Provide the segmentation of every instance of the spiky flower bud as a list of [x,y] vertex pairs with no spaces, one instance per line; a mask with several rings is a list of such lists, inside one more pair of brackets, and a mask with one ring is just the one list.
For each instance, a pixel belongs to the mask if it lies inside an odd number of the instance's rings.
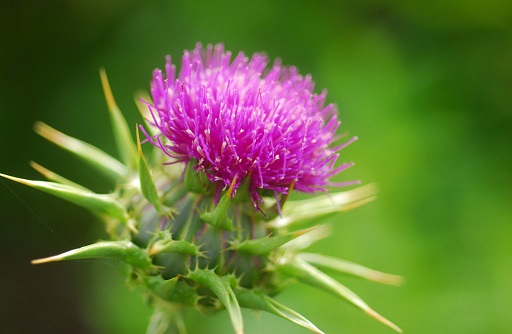
[[268,70],[266,56],[257,53],[249,59],[241,52],[234,59],[220,44],[203,49],[200,44],[192,51],[185,51],[178,76],[169,56],[164,72],[155,69],[151,86],[152,98],[139,102],[146,124],[140,127],[148,141],[156,147],[150,160],[143,155],[138,128],[135,142],[114,100],[104,71],[101,76],[121,161],[88,144],[65,135],[42,123],[36,124],[36,131],[45,138],[72,152],[120,184],[112,194],[97,194],[39,166],[33,165],[50,181],[35,181],[3,176],[47,192],[88,208],[103,217],[111,240],[100,242],[51,257],[37,260],[32,263],[89,258],[109,258],[125,269],[129,284],[142,288],[155,312],[147,332],[170,333],[181,330],[180,319],[182,310],[193,307],[209,315],[224,309],[229,313],[236,334],[244,332],[240,307],[266,311],[318,333],[323,332],[301,315],[271,298],[293,279],[326,291],[346,300],[395,330],[401,330],[374,311],[353,292],[318,269],[324,267],[384,283],[399,284],[399,277],[379,272],[345,261],[302,251],[313,242],[325,236],[325,228],[312,226],[323,216],[360,205],[372,199],[375,190],[369,185],[345,192],[299,201],[287,200],[291,190],[310,193],[326,191],[326,187],[353,184],[358,182],[332,183],[329,179],[353,164],[334,165],[342,148],[354,141],[355,137],[336,145],[335,133],[339,125],[334,104],[325,105],[326,92],[315,94],[310,76],[302,77],[294,67],[283,67],[278,60]]

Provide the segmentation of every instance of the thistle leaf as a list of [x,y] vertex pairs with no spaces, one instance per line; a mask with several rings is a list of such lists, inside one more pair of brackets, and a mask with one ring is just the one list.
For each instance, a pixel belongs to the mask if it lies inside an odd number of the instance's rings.
[[282,258],[279,264],[278,269],[285,274],[295,278],[304,283],[318,288],[331,293],[341,298],[346,300],[363,311],[370,316],[400,333],[402,333],[401,329],[393,323],[382,316],[369,307],[362,299],[349,289],[329,276],[318,270],[317,268],[298,258],[294,257],[292,258]]
[[105,242],[100,242],[90,245],[82,247],[54,256],[46,258],[34,260],[31,262],[34,264],[38,264],[66,260],[88,259],[97,258],[109,258],[119,260],[142,269],[146,269],[152,266],[151,261],[145,251],[129,241],[107,241]]
[[323,334],[323,332],[307,319],[295,311],[279,303],[270,297],[264,294],[249,290],[236,290],[235,294],[239,302],[241,307],[257,310],[261,310],[288,320],[315,333]]
[[104,69],[100,69],[100,77],[110,116],[117,148],[123,162],[127,166],[134,168],[137,166],[137,150],[131,134],[130,133],[129,128],[125,119],[118,107],[113,96],[106,73]]
[[230,316],[232,324],[235,330],[236,334],[243,334],[243,321],[239,304],[235,295],[229,283],[227,282],[210,270],[201,269],[197,269],[188,273],[188,278],[210,289],[220,300],[227,310]]
[[155,208],[159,213],[161,210],[161,206],[157,190],[155,185],[149,168],[145,158],[142,151],[138,129],[136,131],[137,141],[138,155],[139,159],[138,163],[139,167],[139,174],[140,184],[141,190],[144,196]]
[[275,236],[256,239],[246,240],[238,244],[233,246],[233,248],[242,252],[246,252],[255,255],[264,255],[294,239],[316,228],[316,227],[311,228],[295,232],[291,232],[277,235]]
[[61,176],[49,170],[33,161],[31,161],[29,165],[41,174],[50,181],[51,181],[66,185],[79,189],[81,189],[85,191],[90,191],[90,190],[80,185]]
[[48,193],[88,209],[98,214],[104,214],[118,219],[123,222],[127,222],[128,216],[126,209],[122,204],[117,201],[110,195],[98,194],[68,185],[53,182],[28,180],[7,175],[0,173],[0,176],[29,186]]
[[126,168],[123,164],[100,149],[87,143],[72,137],[68,136],[61,132],[41,122],[36,122],[34,126],[35,132],[44,138],[62,148],[74,154],[105,175],[117,181],[125,180],[124,179],[127,173]]
[[334,270],[340,272],[363,278],[380,283],[400,286],[403,282],[403,277],[382,272],[374,270],[352,262],[332,257],[311,253],[302,253],[297,256],[303,260],[310,264]]

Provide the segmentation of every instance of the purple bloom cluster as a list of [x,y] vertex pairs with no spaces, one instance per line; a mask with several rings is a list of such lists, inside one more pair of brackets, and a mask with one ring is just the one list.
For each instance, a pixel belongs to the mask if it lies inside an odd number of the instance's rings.
[[353,164],[343,164],[336,168],[334,166],[339,150],[357,138],[354,138],[337,147],[331,147],[336,130],[340,123],[337,118],[336,107],[332,104],[325,105],[326,91],[318,95],[313,93],[314,83],[309,75],[302,77],[295,67],[283,67],[279,59],[267,70],[268,59],[264,54],[254,54],[250,59],[240,52],[232,61],[232,54],[220,44],[203,48],[199,43],[194,50],[184,52],[180,74],[176,78],[176,68],[168,56],[165,71],[165,79],[161,70],[155,69],[151,86],[152,104],[148,103],[153,119],[151,123],[158,128],[167,140],[162,140],[159,136],[149,139],[177,162],[197,161],[196,170],[205,172],[211,182],[219,183],[224,187],[228,186],[235,180],[234,191],[247,177],[249,181],[249,191],[255,207],[262,201],[258,190],[264,189],[273,191],[275,195],[287,193],[292,185],[297,191],[310,192],[325,190],[325,186],[330,185],[329,178]]

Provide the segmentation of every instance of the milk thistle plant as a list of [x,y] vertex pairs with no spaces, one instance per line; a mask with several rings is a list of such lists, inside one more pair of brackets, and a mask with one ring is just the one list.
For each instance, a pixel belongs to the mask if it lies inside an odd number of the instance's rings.
[[[90,209],[104,220],[109,239],[46,258],[34,260],[35,264],[65,260],[99,258],[111,260],[126,274],[128,285],[142,291],[154,312],[147,333],[186,333],[183,313],[190,307],[209,315],[225,309],[229,315],[235,333],[243,333],[242,308],[268,312],[317,333],[323,332],[302,315],[275,300],[274,296],[289,284],[300,282],[330,293],[347,301],[379,321],[399,332],[399,328],[372,309],[356,294],[320,270],[328,269],[388,284],[400,284],[400,277],[379,272],[343,260],[303,251],[313,242],[326,236],[326,228],[318,225],[325,216],[361,205],[373,198],[374,191],[371,186],[300,200],[287,199],[293,190],[306,193],[327,192],[326,188],[357,184],[353,182],[334,183],[330,178],[350,167],[352,163],[335,164],[341,150],[357,138],[340,141],[335,132],[340,124],[334,104],[325,104],[326,91],[316,95],[311,77],[299,75],[295,67],[285,67],[278,61],[268,68],[266,55],[254,54],[250,59],[240,52],[235,58],[219,44],[184,52],[179,75],[168,56],[164,71],[154,70],[150,96],[138,100],[145,124],[134,127],[136,141],[115,102],[104,71],[100,72],[120,159],[114,158],[97,148],[62,133],[43,123],[37,123],[34,130],[44,138],[75,154],[100,172],[111,178],[117,185],[112,193],[97,194],[34,163],[33,167],[49,181],[36,181],[1,175]],[[152,154],[145,156],[141,148],[141,142],[154,147]]]

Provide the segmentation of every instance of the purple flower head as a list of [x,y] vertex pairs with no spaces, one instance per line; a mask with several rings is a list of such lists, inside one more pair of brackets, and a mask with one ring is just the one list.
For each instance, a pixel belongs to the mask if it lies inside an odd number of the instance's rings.
[[324,191],[326,186],[335,184],[329,182],[329,178],[353,164],[343,164],[336,168],[334,166],[339,150],[356,139],[355,137],[337,147],[331,147],[339,124],[336,107],[332,104],[325,105],[326,91],[318,95],[313,93],[314,83],[309,75],[302,77],[295,67],[283,67],[279,59],[267,70],[268,59],[265,55],[256,53],[250,59],[240,52],[232,61],[232,54],[220,44],[203,48],[199,43],[193,51],[184,51],[180,73],[176,78],[176,69],[168,56],[164,76],[160,69],[154,71],[151,89],[153,104],[148,103],[153,118],[152,124],[158,128],[167,140],[149,139],[177,162],[197,161],[196,170],[205,172],[210,181],[219,184],[224,188],[235,181],[234,190],[246,179],[249,183],[249,191],[255,207],[262,201],[260,194],[261,189],[273,191],[276,196],[287,193],[292,185],[296,190],[304,192]]

